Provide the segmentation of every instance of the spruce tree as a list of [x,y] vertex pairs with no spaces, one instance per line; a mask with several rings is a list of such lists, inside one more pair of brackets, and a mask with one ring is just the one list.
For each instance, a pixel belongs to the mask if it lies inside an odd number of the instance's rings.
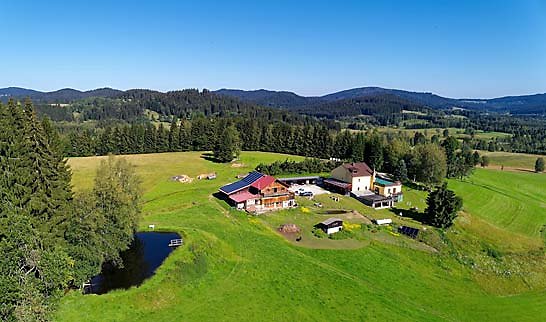
[[214,149],[214,157],[220,162],[230,162],[239,155],[240,151],[240,140],[239,135],[237,131],[234,126],[229,126],[221,131],[220,139]]
[[172,152],[175,152],[180,150],[180,135],[179,128],[177,124],[177,119],[178,118],[174,117],[170,125],[168,139],[168,143],[169,147],[168,150]]
[[430,193],[427,198],[427,207],[425,211],[425,217],[426,223],[439,228],[446,228],[450,227],[457,216],[457,212],[462,208],[462,199],[456,195],[453,191],[447,189],[447,183],[444,183],[441,187]]
[[540,173],[540,172],[544,172],[545,168],[545,163],[544,158],[540,157],[536,159],[535,166],[535,172]]

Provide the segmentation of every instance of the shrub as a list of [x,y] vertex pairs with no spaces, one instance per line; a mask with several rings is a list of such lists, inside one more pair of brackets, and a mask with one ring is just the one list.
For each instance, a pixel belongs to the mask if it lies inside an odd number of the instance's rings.
[[328,236],[322,229],[318,228],[315,227],[312,231],[313,235],[318,238],[327,238]]
[[354,232],[352,231],[343,229],[343,230],[340,231],[336,233],[328,235],[328,238],[334,240],[341,240],[345,239],[354,238],[355,236]]
[[487,254],[489,256],[495,259],[499,259],[502,257],[502,253],[496,249],[490,246],[485,246],[485,251]]
[[362,225],[357,223],[355,224],[348,223],[344,222],[343,225],[343,230],[346,231],[353,231],[361,228]]

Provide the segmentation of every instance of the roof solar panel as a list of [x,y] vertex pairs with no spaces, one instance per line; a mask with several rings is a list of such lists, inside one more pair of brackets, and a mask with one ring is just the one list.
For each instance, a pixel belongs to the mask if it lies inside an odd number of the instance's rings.
[[220,192],[221,191],[227,194],[230,194],[237,191],[249,186],[257,180],[261,178],[264,175],[258,172],[254,171],[250,173],[244,178],[239,181],[229,184],[226,185],[220,188]]
[[253,183],[265,175],[256,171],[252,171],[254,172],[251,172],[244,178],[241,180],[243,181],[249,184],[249,185]]
[[219,189],[222,191],[228,194],[232,193],[245,187],[249,185],[245,182],[241,180],[224,186]]

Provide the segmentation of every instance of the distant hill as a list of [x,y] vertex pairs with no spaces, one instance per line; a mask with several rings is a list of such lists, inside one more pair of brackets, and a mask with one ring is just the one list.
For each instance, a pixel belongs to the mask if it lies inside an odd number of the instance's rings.
[[[337,92],[318,97],[305,97],[289,91],[273,91],[262,89],[249,91],[234,89],[222,89],[212,92],[219,95],[235,98],[245,102],[267,107],[293,109],[310,111],[314,107],[324,108],[328,103],[337,102],[349,102],[353,99],[362,99],[374,97],[394,96],[402,99],[412,105],[420,105],[427,108],[436,109],[444,109],[459,108],[482,111],[517,114],[535,114],[546,115],[546,93],[542,94],[503,97],[490,99],[464,99],[448,98],[427,92],[415,92],[377,87],[362,87]],[[86,91],[81,91],[68,88],[50,92],[43,92],[30,89],[16,87],[0,88],[0,101],[6,101],[11,97],[19,99],[29,97],[35,101],[46,103],[66,103],[91,97],[112,98],[122,96],[128,92],[109,88],[103,88]],[[340,104],[335,104],[330,107],[340,108]]]
[[86,91],[81,91],[69,88],[62,89],[50,92],[44,92],[28,89],[16,87],[9,87],[7,88],[0,89],[0,100],[5,101],[10,98],[23,99],[28,97],[35,101],[51,103],[65,103],[76,100],[92,97],[115,97],[125,93],[122,91],[110,88],[103,88]]
[[323,99],[316,97],[306,97],[300,96],[292,92],[284,91],[271,91],[263,89],[250,91],[227,89],[221,89],[214,92],[217,94],[231,96],[249,102],[255,103],[263,106],[272,107],[290,108],[303,106],[307,106],[311,104],[322,103]]
[[1,88],[0,91],[0,98],[19,97],[32,97],[36,95],[42,94],[42,92],[37,91],[29,89],[22,88],[16,87],[9,87],[7,88]]
[[517,114],[546,114],[546,94],[542,94],[504,97],[491,99],[459,99],[443,97],[432,93],[424,92],[414,92],[395,89],[389,89],[378,87],[361,87],[342,91],[318,97],[304,97],[291,92],[281,91],[271,91],[263,90],[249,91],[226,89],[216,91],[218,94],[236,97],[242,100],[271,107],[294,108],[308,107],[323,105],[327,102],[333,102],[353,99],[388,95],[392,95],[405,100],[411,103],[435,109],[442,109],[459,108]]
[[508,112],[514,114],[539,114],[546,115],[546,93],[540,94],[517,96],[510,96],[485,100],[459,99],[460,104],[469,109],[482,109],[500,112]]
[[223,89],[216,91],[217,94],[233,96],[246,101],[251,101],[258,104],[273,107],[293,108],[298,107],[325,104],[323,103],[359,98],[372,97],[386,95],[393,95],[412,102],[412,103],[424,105],[436,109],[458,106],[458,101],[455,99],[446,98],[430,93],[411,92],[407,91],[392,89],[388,89],[377,87],[361,87],[342,91],[318,97],[308,97],[300,96],[292,92],[260,90],[250,91]]
[[[315,105],[295,107],[291,110],[304,114],[331,119],[337,119],[347,117],[356,117],[364,115],[373,117],[373,121],[381,125],[395,124],[409,117],[413,117],[416,115],[438,114],[439,112],[428,108],[423,105],[415,103],[391,94],[376,94],[366,96],[343,98],[323,102]],[[405,111],[412,111],[417,113],[406,114]]]

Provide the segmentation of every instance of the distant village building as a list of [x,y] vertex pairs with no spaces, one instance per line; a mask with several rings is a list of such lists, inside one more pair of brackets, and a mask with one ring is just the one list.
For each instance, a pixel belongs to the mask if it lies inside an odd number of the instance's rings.
[[342,219],[336,218],[329,218],[315,225],[315,227],[320,229],[324,231],[327,234],[332,234],[341,231],[343,228],[343,223]]
[[288,186],[271,176],[254,171],[250,173],[242,179],[236,182],[224,186],[219,189],[220,193],[227,202],[238,209],[256,213],[261,213],[267,211],[290,208],[296,206],[295,196],[294,193],[288,190]]
[[371,169],[367,164],[363,162],[357,163],[346,163],[332,170],[330,178],[324,180],[324,185],[331,190],[346,195],[351,195],[360,200],[365,204],[374,208],[388,208],[393,206],[397,202],[402,201],[403,196],[402,191],[402,185],[400,181],[392,181],[384,175],[379,175],[376,171]]

